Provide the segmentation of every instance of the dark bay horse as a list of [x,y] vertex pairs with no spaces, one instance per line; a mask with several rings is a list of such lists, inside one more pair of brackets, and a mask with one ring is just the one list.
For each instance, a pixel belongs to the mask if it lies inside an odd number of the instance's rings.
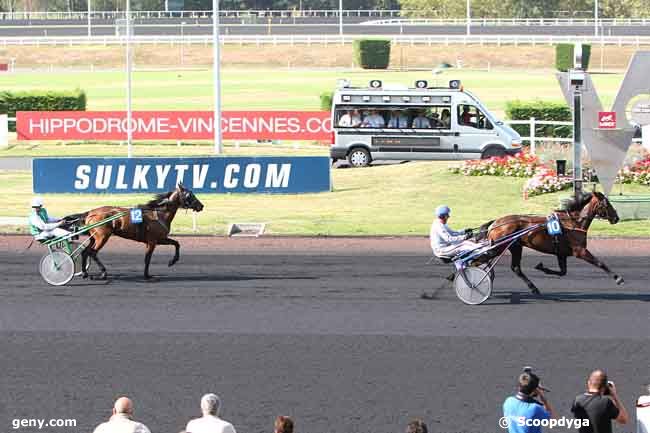
[[[567,257],[573,256],[583,260],[603,270],[619,284],[623,284],[623,278],[613,272],[587,249],[587,233],[592,222],[596,217],[606,219],[612,224],[616,224],[619,220],[616,210],[602,193],[594,192],[590,194],[583,194],[579,201],[572,200],[565,210],[555,211],[562,227],[562,234],[555,238],[547,233],[545,224],[547,220],[546,216],[526,215],[508,215],[482,225],[477,240],[487,239],[494,241],[518,231],[539,224],[543,224],[540,228],[529,234],[524,235],[508,247],[512,257],[511,270],[525,282],[533,294],[540,294],[539,290],[535,285],[521,270],[521,263],[523,247],[527,247],[540,252],[557,256],[559,271],[548,268],[540,261],[534,268],[550,275],[565,276],[567,269]],[[505,247],[495,253],[501,253]]]
[[[157,245],[174,245],[175,253],[168,265],[173,266],[180,258],[180,246],[177,241],[168,237],[172,222],[179,208],[188,209],[199,212],[203,209],[203,205],[190,190],[179,184],[175,190],[157,196],[147,203],[136,207],[142,210],[142,223],[138,224],[131,222],[130,213],[105,224],[99,226],[89,231],[90,240],[88,245],[82,254],[82,269],[86,270],[88,257],[92,258],[97,264],[101,271],[100,279],[106,279],[107,275],[106,269],[97,256],[98,252],[103,248],[110,237],[114,235],[146,244],[144,279],[150,279],[149,268],[151,257]],[[80,215],[87,226],[124,211],[128,212],[129,208],[104,206],[89,211]],[[84,278],[88,277],[87,272],[83,273]]]

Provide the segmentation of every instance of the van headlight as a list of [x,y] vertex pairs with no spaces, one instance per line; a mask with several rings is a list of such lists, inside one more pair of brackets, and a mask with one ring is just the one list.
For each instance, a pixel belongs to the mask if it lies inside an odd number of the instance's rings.
[[521,139],[512,139],[511,142],[511,147],[515,148],[519,148],[522,147],[522,143]]

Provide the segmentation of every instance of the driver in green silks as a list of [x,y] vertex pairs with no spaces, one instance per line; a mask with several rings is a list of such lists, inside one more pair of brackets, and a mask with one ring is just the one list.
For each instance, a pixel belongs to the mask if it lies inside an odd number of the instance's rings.
[[43,199],[38,196],[31,199],[31,212],[29,218],[29,224],[30,232],[34,237],[35,240],[41,241],[47,239],[68,235],[70,232],[60,227],[65,221],[56,218],[50,217],[46,209],[43,205]]

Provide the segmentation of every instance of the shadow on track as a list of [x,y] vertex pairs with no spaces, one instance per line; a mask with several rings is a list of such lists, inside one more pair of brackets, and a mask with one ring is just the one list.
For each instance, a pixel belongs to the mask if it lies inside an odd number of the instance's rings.
[[[220,274],[203,274],[199,275],[195,274],[168,274],[170,275],[151,276],[157,282],[231,282],[242,281],[265,280],[315,280],[320,277],[302,276],[287,276],[253,275],[249,276]],[[110,277],[110,281],[114,284],[124,282],[147,283],[148,281],[144,279],[139,275],[129,274],[115,274]]]
[[[574,292],[554,292],[550,294],[543,294],[537,296],[522,292],[520,295],[521,303],[533,303],[536,301],[543,301],[566,302],[573,303],[591,301],[631,301],[650,302],[650,294],[640,293],[596,293]],[[505,293],[501,292],[492,295],[492,299],[500,301],[498,302],[487,302],[486,305],[499,305],[510,304],[511,292]]]

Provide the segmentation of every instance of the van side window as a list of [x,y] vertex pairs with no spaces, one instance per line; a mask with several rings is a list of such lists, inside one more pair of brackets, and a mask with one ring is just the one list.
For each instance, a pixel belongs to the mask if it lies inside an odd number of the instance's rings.
[[479,129],[493,129],[493,125],[490,121],[476,106],[464,104],[457,105],[458,125],[471,127]]
[[449,129],[451,125],[451,107],[447,105],[441,105],[439,106],[408,107],[401,112],[401,115],[409,120],[408,124],[411,129]]
[[362,121],[361,116],[358,110],[354,109],[346,110],[348,109],[340,109],[336,111],[336,127],[344,127],[355,128],[360,127]]

